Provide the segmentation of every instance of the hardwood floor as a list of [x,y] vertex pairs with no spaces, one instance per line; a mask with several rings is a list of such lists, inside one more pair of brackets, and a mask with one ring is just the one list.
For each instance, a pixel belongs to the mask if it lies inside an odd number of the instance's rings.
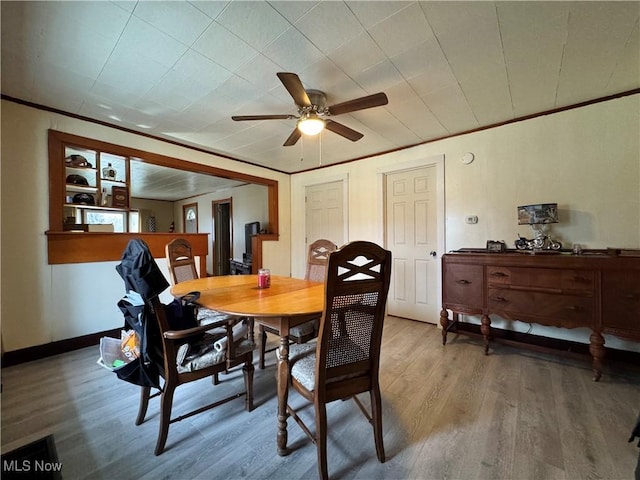
[[[329,405],[328,471],[333,479],[632,479],[640,448],[627,441],[640,409],[640,369],[624,364],[606,365],[601,382],[593,383],[588,358],[568,358],[497,344],[493,354],[485,357],[480,337],[450,334],[447,346],[442,347],[440,331],[434,326],[388,316],[383,337],[381,376],[386,464],[377,462],[371,428],[353,402],[335,402]],[[292,419],[288,420],[289,446],[296,449],[285,458],[276,455],[276,394],[274,353],[269,354],[266,370],[255,370],[255,410],[249,414],[243,410],[244,400],[236,400],[170,426],[166,452],[157,458],[153,454],[158,428],[158,401],[152,399],[145,423],[135,427],[139,388],[126,383],[96,364],[98,346],[2,369],[2,453],[53,432],[64,479],[154,479],[317,478],[316,450]],[[242,383],[240,371],[221,376],[221,384],[214,387],[208,379],[179,387],[174,402],[174,412],[235,389]],[[291,405],[304,404],[302,397],[290,394]],[[313,419],[311,407],[303,418]]]

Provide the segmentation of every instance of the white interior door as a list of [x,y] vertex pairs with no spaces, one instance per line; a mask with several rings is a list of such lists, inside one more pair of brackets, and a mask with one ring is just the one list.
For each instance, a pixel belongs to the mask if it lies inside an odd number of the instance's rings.
[[439,319],[439,282],[438,229],[438,211],[437,174],[435,165],[387,174],[385,180],[385,215],[386,247],[392,251],[393,263],[391,284],[387,303],[389,314],[406,318],[437,324]]
[[319,239],[327,239],[332,241],[339,247],[345,243],[345,237],[343,180],[333,182],[309,186],[306,187],[306,208],[305,215],[306,219],[305,232],[305,242],[306,248],[310,244]]

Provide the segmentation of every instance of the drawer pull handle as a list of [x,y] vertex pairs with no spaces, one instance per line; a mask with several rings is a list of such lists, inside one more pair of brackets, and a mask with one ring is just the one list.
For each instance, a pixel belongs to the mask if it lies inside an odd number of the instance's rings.
[[492,272],[491,275],[495,277],[508,277],[506,276],[508,275],[503,272],[497,271],[499,272]]
[[471,283],[470,281],[463,279],[459,280],[458,280],[455,282],[461,285],[467,285]]
[[638,295],[637,295],[633,293],[629,293],[624,295],[623,294],[623,298],[631,300],[634,300],[638,298]]
[[495,297],[495,301],[504,303],[504,302],[508,301],[503,297],[499,296],[497,297]]
[[583,310],[582,307],[574,305],[570,305],[572,306],[565,307],[569,310],[577,312]]

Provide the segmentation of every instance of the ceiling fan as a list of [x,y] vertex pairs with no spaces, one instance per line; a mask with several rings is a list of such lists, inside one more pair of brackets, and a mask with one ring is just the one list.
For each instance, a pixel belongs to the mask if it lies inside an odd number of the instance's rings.
[[354,99],[326,107],[326,95],[322,91],[310,89],[306,91],[296,73],[280,72],[276,74],[292,97],[298,110],[298,115],[288,114],[258,115],[232,116],[232,120],[237,121],[270,120],[282,120],[297,119],[297,126],[282,146],[294,146],[303,133],[313,135],[320,133],[324,128],[355,142],[362,138],[363,134],[332,120],[327,117],[348,113],[388,104],[388,97],[383,93],[378,93]]

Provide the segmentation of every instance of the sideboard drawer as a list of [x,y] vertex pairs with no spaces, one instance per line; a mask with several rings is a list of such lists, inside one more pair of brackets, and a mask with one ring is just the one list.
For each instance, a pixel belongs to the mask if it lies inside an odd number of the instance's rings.
[[533,290],[537,289],[547,291],[587,292],[592,290],[594,286],[594,271],[586,270],[560,269],[513,267],[487,266],[487,281],[488,285],[506,285],[531,288]]
[[603,326],[606,331],[620,335],[638,337],[640,333],[640,273],[636,271],[609,271],[602,274],[602,294]]
[[480,309],[483,307],[484,281],[483,267],[479,265],[451,264],[445,264],[444,269],[444,301],[448,304],[465,305],[472,308]]
[[561,274],[561,288],[566,291],[580,291],[591,292],[594,288],[594,272],[586,270],[563,270]]
[[558,326],[566,328],[585,327],[591,327],[594,323],[593,298],[575,295],[563,295],[534,291],[514,290],[506,288],[489,288],[487,304],[488,310],[499,315],[504,315],[514,320],[534,321],[542,324]]

